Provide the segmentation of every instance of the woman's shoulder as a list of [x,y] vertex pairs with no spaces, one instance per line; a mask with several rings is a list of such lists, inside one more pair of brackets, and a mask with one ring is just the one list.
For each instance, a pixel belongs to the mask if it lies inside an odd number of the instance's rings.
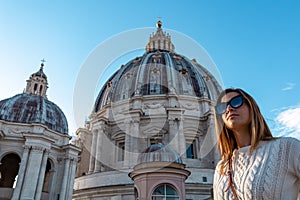
[[270,144],[273,145],[278,145],[282,147],[283,149],[293,151],[300,151],[300,141],[298,139],[291,137],[279,137],[272,140],[271,140]]
[[264,140],[260,142],[267,144],[271,144],[278,143],[276,144],[285,143],[300,143],[300,141],[298,139],[291,137],[275,137],[275,138]]
[[298,139],[291,137],[274,137],[276,138],[267,139],[260,141],[256,149],[257,150],[260,152],[264,151],[266,152],[273,151],[271,152],[280,151],[295,151],[299,150],[300,152],[300,142]]
[[274,140],[280,143],[284,143],[295,144],[300,144],[300,141],[298,139],[291,137],[279,137]]

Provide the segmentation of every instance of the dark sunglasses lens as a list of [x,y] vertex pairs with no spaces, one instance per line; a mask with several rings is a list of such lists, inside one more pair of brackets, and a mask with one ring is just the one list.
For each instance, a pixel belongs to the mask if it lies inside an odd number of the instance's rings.
[[219,104],[215,107],[216,113],[221,115],[222,114],[225,112],[228,104],[233,108],[239,108],[243,103],[243,97],[244,96],[240,95],[238,96],[237,96],[231,99],[228,103],[224,102]]
[[234,108],[239,108],[243,103],[243,98],[240,94],[239,96],[232,98],[229,103],[230,103],[230,106]]
[[222,114],[226,111],[227,103],[221,103],[219,104],[215,107],[215,109],[217,114]]

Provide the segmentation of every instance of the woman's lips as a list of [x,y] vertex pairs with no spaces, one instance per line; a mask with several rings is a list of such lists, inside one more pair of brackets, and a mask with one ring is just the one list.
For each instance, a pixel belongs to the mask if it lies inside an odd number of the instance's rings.
[[232,113],[227,116],[227,120],[237,116],[239,115],[235,113]]

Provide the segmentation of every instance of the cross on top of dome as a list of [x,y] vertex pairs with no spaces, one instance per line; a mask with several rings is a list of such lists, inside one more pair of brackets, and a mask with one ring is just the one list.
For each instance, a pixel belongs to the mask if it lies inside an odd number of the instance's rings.
[[41,68],[43,71],[44,64],[46,61],[44,58],[41,60]]
[[43,71],[43,68],[45,61],[46,63],[45,59],[42,59],[41,62],[41,66],[39,70],[31,75],[29,79],[28,81],[27,79],[27,84],[26,88],[25,93],[30,94],[41,96],[46,98],[46,93],[48,86],[48,84],[47,77]]
[[162,22],[159,20],[157,23],[157,30],[155,34],[154,33],[150,35],[149,41],[147,45],[146,46],[146,50],[147,52],[160,51],[165,51],[174,52],[175,47],[174,46],[171,40],[171,36],[167,33],[162,31]]

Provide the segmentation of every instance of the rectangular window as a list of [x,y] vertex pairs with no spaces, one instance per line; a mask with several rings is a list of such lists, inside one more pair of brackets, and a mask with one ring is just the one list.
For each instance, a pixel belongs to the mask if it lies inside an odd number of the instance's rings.
[[124,161],[125,153],[125,142],[118,142],[118,161]]
[[186,146],[186,157],[192,159],[193,159],[197,158],[196,154],[197,150],[196,152],[196,147],[195,140],[191,143],[187,143]]

